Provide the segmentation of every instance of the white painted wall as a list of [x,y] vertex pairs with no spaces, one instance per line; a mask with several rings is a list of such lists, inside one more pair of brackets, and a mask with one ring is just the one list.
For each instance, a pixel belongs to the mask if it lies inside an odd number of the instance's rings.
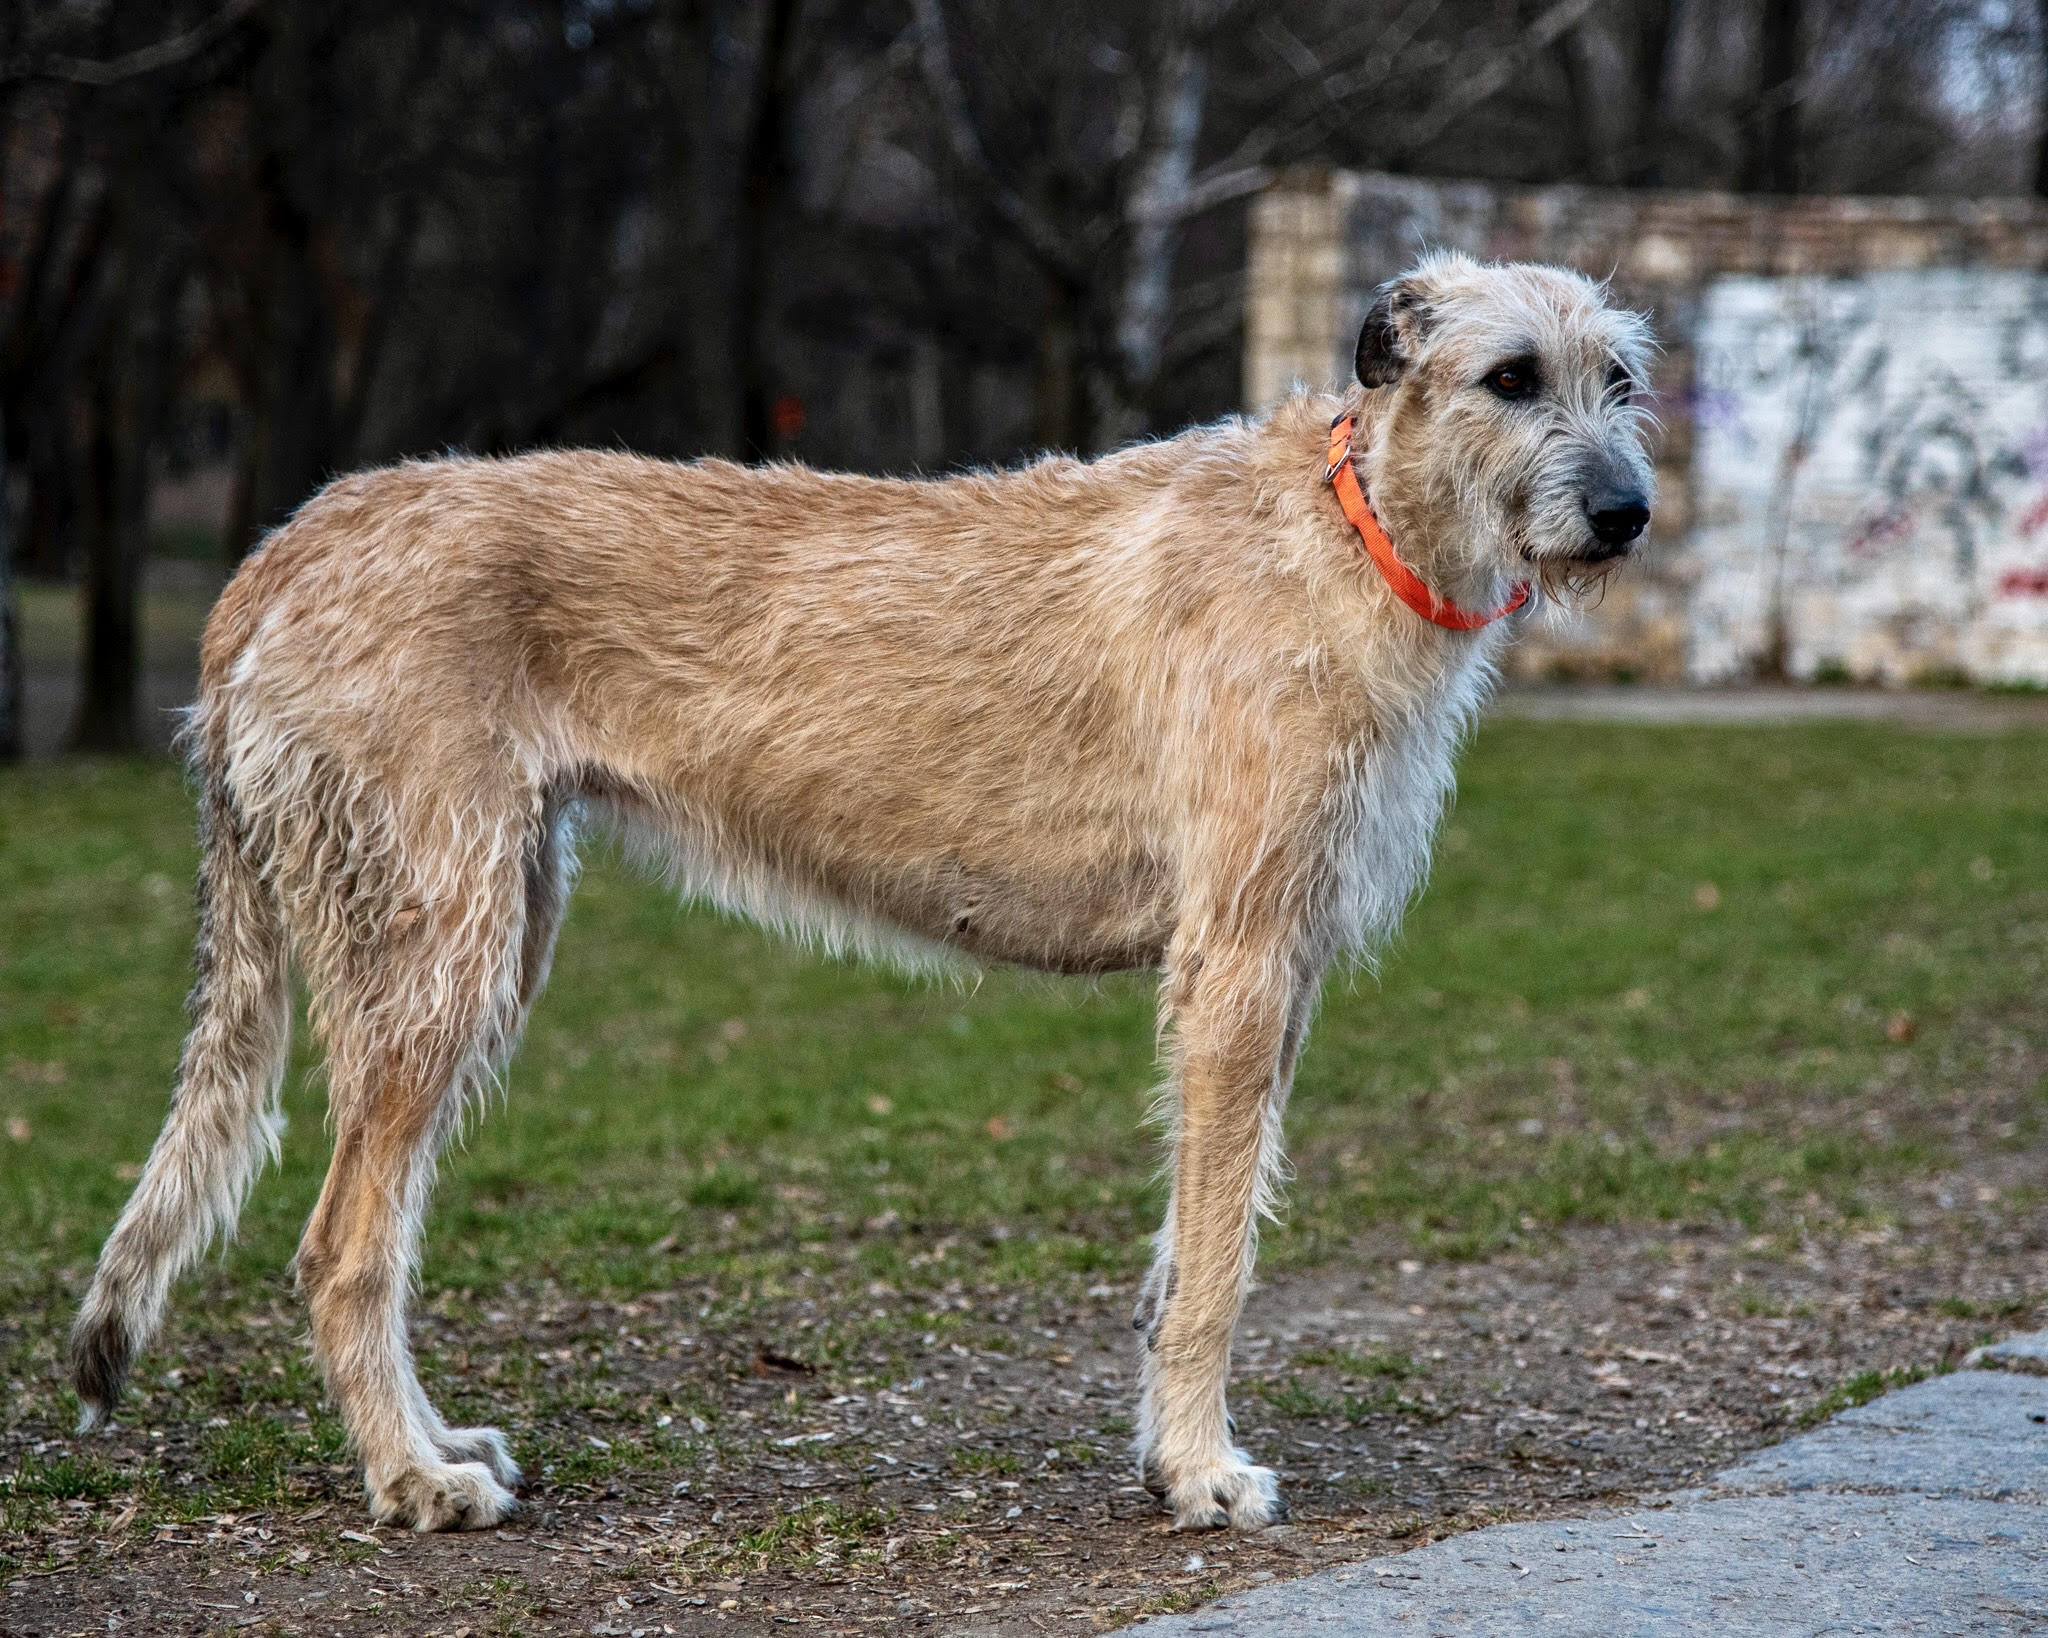
[[1859,677],[1903,681],[1931,671],[1958,669],[1979,680],[2048,682],[2048,275],[1998,270],[1876,271],[1845,279],[1725,276],[1708,284],[1696,334],[1694,493],[1687,667],[1697,681],[1746,676],[1782,619],[1788,669],[1800,677],[1838,663]]

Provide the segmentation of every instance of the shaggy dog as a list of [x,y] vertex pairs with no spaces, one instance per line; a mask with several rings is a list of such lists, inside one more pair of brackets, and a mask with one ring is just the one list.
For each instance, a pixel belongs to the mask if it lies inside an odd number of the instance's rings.
[[1651,477],[1633,396],[1648,346],[1646,326],[1573,273],[1436,255],[1382,291],[1359,340],[1357,386],[1108,455],[926,482],[578,452],[406,464],[331,483],[247,562],[212,612],[189,735],[204,836],[193,1018],[167,1123],[106,1246],[73,1335],[72,1374],[88,1427],[114,1411],[131,1360],[157,1331],[170,1283],[233,1223],[276,1134],[296,963],[328,1062],[334,1156],[295,1262],[318,1358],[362,1460],[372,1513],[422,1530],[493,1525],[513,1509],[518,1470],[497,1430],[448,1427],[418,1385],[405,1320],[437,1154],[514,1045],[545,979],[586,816],[658,848],[687,892],[835,948],[1012,963],[1069,973],[1155,968],[1171,1083],[1171,1197],[1135,1321],[1142,1338],[1139,1468],[1181,1527],[1260,1526],[1285,1514],[1273,1474],[1234,1445],[1224,1397],[1233,1331],[1280,1166],[1281,1113],[1325,968],[1386,939],[1422,879],[1459,744],[1519,611],[1581,587],[1630,551],[1647,523]]

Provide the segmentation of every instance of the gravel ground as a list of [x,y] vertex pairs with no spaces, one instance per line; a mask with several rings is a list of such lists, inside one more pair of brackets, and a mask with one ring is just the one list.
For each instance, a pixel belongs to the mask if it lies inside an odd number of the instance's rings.
[[[1130,1475],[1123,1447],[1132,1381],[1127,1290],[1097,1286],[1033,1304],[965,1279],[857,1298],[871,1352],[842,1350],[826,1370],[808,1367],[805,1342],[856,1318],[826,1288],[752,1308],[743,1326],[707,1326],[708,1293],[679,1289],[621,1305],[546,1299],[473,1317],[422,1316],[417,1342],[439,1364],[443,1396],[484,1396],[504,1372],[607,1381],[603,1403],[512,1434],[602,1449],[644,1436],[674,1440],[670,1459],[573,1479],[574,1463],[532,1475],[514,1527],[478,1536],[415,1538],[370,1528],[345,1465],[302,1468],[286,1506],[142,1530],[120,1497],[70,1503],[31,1534],[0,1543],[29,1566],[0,1597],[0,1629],[10,1633],[207,1632],[406,1634],[866,1631],[894,1622],[946,1633],[1098,1630],[1337,1562],[1389,1555],[1486,1524],[1559,1515],[1686,1486],[1845,1400],[1838,1387],[1870,1371],[1900,1379],[1952,1365],[1973,1343],[2048,1316],[2048,1210],[1931,1198],[1917,1220],[1827,1243],[1768,1241],[1721,1229],[1583,1230],[1482,1263],[1418,1265],[1391,1241],[1347,1266],[1286,1275],[1255,1294],[1242,1335],[1234,1402],[1245,1443],[1285,1473],[1295,1523],[1254,1537],[1174,1534]],[[249,1371],[293,1340],[283,1308],[222,1327],[219,1316],[181,1322],[181,1370]],[[204,1429],[152,1417],[147,1397],[101,1451],[117,1463],[175,1468]],[[948,1342],[903,1335],[912,1312],[943,1302],[962,1316]],[[17,1423],[4,1459],[71,1448],[52,1428]]]

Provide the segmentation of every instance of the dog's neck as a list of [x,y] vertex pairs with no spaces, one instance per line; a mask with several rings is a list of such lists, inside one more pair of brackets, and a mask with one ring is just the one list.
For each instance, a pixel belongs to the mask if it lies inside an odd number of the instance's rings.
[[1494,542],[1473,539],[1463,529],[1444,526],[1443,517],[1457,515],[1451,499],[1403,494],[1399,484],[1380,481],[1388,462],[1387,436],[1394,388],[1369,390],[1355,384],[1342,397],[1344,412],[1354,417],[1353,464],[1369,502],[1399,557],[1439,596],[1467,608],[1497,608],[1509,597],[1515,579],[1501,565],[1501,555]]

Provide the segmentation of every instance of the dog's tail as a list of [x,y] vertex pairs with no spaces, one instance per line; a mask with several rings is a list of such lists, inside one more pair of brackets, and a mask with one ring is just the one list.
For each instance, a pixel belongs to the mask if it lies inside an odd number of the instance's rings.
[[194,762],[201,779],[196,982],[188,1004],[192,1019],[168,1118],[106,1245],[71,1335],[70,1376],[82,1406],[80,1432],[104,1424],[117,1406],[133,1357],[152,1340],[160,1324],[169,1287],[215,1240],[232,1234],[247,1194],[265,1160],[277,1157],[283,1121],[277,1106],[289,1045],[291,1009],[286,935],[277,905],[253,860],[218,758],[201,749]]

